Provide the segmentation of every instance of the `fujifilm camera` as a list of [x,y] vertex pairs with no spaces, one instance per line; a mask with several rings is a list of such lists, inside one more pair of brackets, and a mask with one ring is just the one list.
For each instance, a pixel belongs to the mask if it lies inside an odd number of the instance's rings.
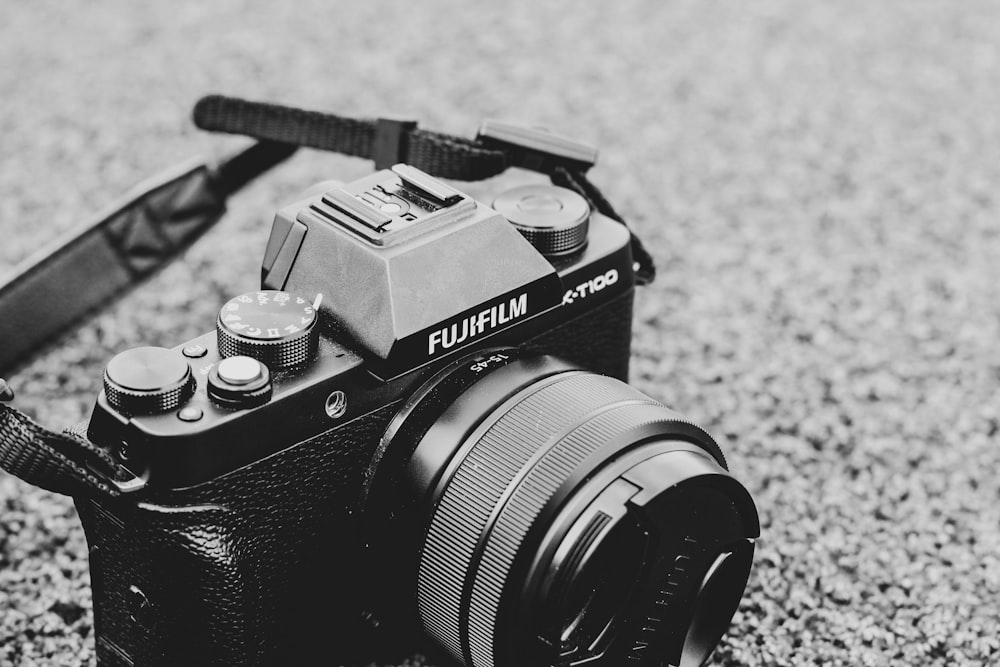
[[92,416],[81,435],[108,453],[145,489],[141,495],[76,499],[89,544],[97,652],[101,665],[361,665],[421,651],[437,666],[524,667],[701,665],[707,660],[735,613],[748,578],[759,522],[754,504],[709,434],[627,383],[635,276],[628,229],[596,211],[575,191],[549,184],[521,185],[480,201],[411,166],[399,164],[348,184],[328,183],[277,211],[263,260],[260,289],[230,298],[205,334],[171,348],[137,347],[110,360]]

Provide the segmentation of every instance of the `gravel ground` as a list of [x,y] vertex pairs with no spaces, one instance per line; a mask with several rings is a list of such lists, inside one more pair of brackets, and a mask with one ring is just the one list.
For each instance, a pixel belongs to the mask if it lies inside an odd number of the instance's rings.
[[[599,143],[603,155],[592,176],[653,249],[661,274],[637,299],[632,382],[714,431],[760,508],[763,530],[748,591],[714,665],[1000,665],[1000,499],[998,431],[1000,235],[997,228],[1000,130],[1000,7],[990,2],[708,2],[536,3],[184,3],[94,2],[67,12],[65,3],[0,0],[0,274],[144,178],[199,151],[214,155],[242,144],[238,138],[205,136],[190,125],[189,109],[201,94],[217,92],[366,116],[395,112],[418,116],[426,128],[471,135],[482,117],[525,120]],[[228,295],[256,287],[257,268],[274,207],[317,179],[361,177],[371,163],[308,152],[233,200],[229,218],[140,292],[117,303],[11,377],[20,407],[50,425],[66,425],[87,416],[107,358],[137,344],[172,345],[211,328],[213,314]],[[94,661],[86,541],[70,501],[0,474],[0,665],[82,665]]]

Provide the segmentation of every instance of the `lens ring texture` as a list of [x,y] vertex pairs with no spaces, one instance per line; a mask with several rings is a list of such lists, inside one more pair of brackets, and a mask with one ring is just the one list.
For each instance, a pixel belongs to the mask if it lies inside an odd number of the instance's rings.
[[504,588],[524,539],[539,513],[580,466],[614,437],[649,422],[686,422],[678,414],[618,380],[588,373],[563,373],[526,388],[492,412],[460,448],[466,453],[449,480],[431,519],[421,556],[418,579],[418,602],[425,629],[458,658],[471,667],[494,667],[498,620]]

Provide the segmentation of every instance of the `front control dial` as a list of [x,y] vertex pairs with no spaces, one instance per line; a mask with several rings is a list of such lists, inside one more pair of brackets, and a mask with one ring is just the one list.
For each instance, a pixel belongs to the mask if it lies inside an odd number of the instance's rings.
[[173,410],[189,399],[194,392],[195,386],[190,366],[182,356],[171,350],[158,347],[140,347],[125,351],[115,356],[107,365],[104,376],[104,387],[107,400],[119,412],[126,415],[154,414]]
[[318,344],[317,315],[312,303],[299,296],[281,291],[265,290],[243,294],[232,299],[221,309],[217,322],[218,349],[222,357],[248,356],[258,360],[273,370],[293,367],[309,361],[315,354]]

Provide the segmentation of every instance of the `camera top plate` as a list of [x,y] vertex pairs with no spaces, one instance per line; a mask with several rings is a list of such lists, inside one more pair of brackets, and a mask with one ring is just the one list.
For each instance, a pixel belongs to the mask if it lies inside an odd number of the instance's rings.
[[373,359],[399,370],[420,365],[449,352],[446,336],[452,326],[482,336],[513,321],[525,319],[560,305],[563,290],[556,269],[500,213],[411,166],[399,164],[348,184],[299,200],[277,212],[263,266],[263,288],[288,291],[309,296],[323,294],[322,313],[334,320],[347,339]]
[[[212,373],[225,357],[218,344],[216,330],[175,346],[170,353],[190,364],[195,384],[195,394],[186,402],[184,410],[129,416],[112,407],[103,391],[99,396],[88,429],[88,438],[131,452],[127,465],[134,472],[147,471],[149,485],[179,489],[199,484],[377,410],[417,387],[429,370],[472,347],[514,346],[567,323],[630,291],[635,286],[626,228],[597,213],[592,219],[588,243],[578,255],[553,260],[562,286],[560,306],[526,317],[519,317],[471,341],[446,348],[435,338],[435,358],[418,366],[410,364],[400,369],[380,363],[341,337],[334,321],[320,317],[318,348],[308,363],[288,369],[277,368],[271,375],[272,397],[263,405],[238,409],[218,404],[209,394]],[[342,409],[331,411],[330,400],[340,400]],[[188,413],[197,413],[197,419],[187,420]],[[587,350],[589,342],[578,341]],[[483,304],[474,310],[482,313]]]

